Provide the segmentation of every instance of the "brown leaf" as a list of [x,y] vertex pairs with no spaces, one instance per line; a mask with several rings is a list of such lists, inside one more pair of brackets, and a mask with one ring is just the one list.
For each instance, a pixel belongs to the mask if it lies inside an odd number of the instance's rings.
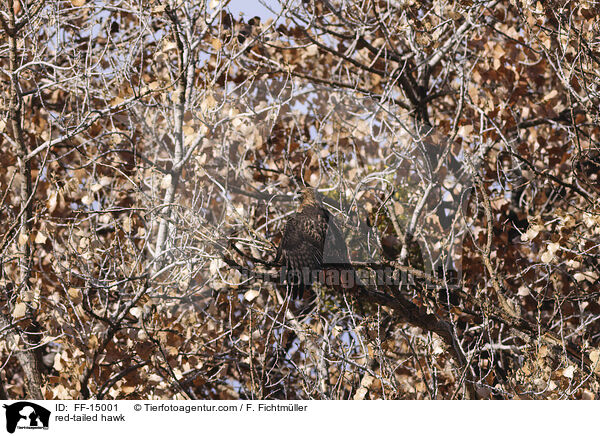
[[26,313],[27,307],[25,303],[20,302],[15,305],[15,306],[12,314],[13,318],[18,319],[24,317]]

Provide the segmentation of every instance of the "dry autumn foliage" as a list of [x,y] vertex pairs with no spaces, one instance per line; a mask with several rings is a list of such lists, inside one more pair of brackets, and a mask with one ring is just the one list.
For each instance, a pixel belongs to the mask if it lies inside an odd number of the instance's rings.
[[[165,1],[0,0],[0,399],[33,398],[60,399],[371,399],[598,398],[600,370],[600,100],[599,3],[590,1],[337,1],[269,1],[271,16],[247,18],[229,10],[228,1]],[[366,293],[350,293],[315,284],[309,298],[295,303],[284,299],[272,262],[284,222],[295,207],[293,201],[302,184],[316,186],[345,232],[352,260],[367,282],[385,269],[387,278],[408,280],[373,282]]]

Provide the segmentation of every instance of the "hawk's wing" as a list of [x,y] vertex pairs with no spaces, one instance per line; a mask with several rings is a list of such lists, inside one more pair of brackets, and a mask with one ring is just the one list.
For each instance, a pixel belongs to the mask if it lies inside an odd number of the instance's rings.
[[297,213],[288,220],[285,226],[281,242],[277,252],[275,261],[280,262],[285,268],[286,277],[282,278],[294,296],[302,297],[304,289],[310,286],[322,268],[323,262],[323,252],[329,216],[324,209],[316,207],[308,207]]
[[324,249],[323,261],[324,265],[350,265],[350,258],[348,254],[348,248],[343,234],[333,217],[330,217]]

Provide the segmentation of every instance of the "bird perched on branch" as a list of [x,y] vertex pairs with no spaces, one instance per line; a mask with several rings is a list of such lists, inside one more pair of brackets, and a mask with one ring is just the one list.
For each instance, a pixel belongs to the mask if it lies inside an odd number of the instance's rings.
[[291,293],[293,298],[302,298],[304,291],[317,281],[330,285],[339,284],[339,280],[331,280],[331,274],[325,278],[324,270],[334,265],[349,264],[345,242],[333,220],[331,213],[320,204],[313,188],[304,188],[301,192],[301,202],[295,214],[290,217],[285,225],[281,241],[276,254],[275,263],[283,266],[281,281]]

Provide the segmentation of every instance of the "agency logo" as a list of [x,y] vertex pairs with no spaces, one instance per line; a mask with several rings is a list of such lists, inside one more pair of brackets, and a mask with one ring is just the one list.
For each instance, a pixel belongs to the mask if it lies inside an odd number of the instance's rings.
[[4,405],[6,417],[6,428],[9,433],[14,433],[16,429],[48,429],[50,416],[51,412],[43,407],[34,403],[26,401],[21,401],[8,405]]

